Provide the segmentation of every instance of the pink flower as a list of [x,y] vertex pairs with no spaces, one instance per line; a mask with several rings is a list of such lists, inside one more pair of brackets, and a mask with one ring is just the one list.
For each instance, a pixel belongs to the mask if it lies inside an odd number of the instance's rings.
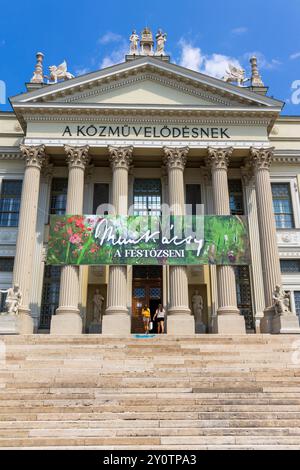
[[78,244],[77,245],[81,243],[82,242],[81,237],[77,234],[76,233],[72,235],[69,240],[70,242],[70,243],[74,244]]

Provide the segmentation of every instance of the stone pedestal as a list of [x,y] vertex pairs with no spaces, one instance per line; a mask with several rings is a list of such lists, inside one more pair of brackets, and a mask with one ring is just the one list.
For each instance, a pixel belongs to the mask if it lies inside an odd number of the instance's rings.
[[260,333],[263,334],[272,334],[273,330],[273,319],[275,314],[275,310],[274,307],[270,307],[270,308],[265,309],[263,313],[263,318],[261,318],[260,323]]
[[34,328],[34,323],[30,313],[20,313],[16,316],[10,315],[4,313],[0,315],[0,335],[19,334],[24,335],[33,334]]
[[292,313],[288,315],[277,316],[279,315],[274,316],[272,323],[272,333],[275,334],[299,334],[300,332],[299,321],[297,317],[297,316]]
[[57,315],[53,315],[51,319],[51,334],[60,335],[75,335],[82,334],[83,324],[81,317],[78,313],[73,313],[67,312],[69,313],[61,313]]
[[174,315],[168,315],[167,322],[167,335],[176,335],[180,336],[189,335],[195,335],[195,323],[193,315],[189,314],[178,314]]
[[245,334],[245,321],[243,315],[225,315],[219,314],[215,319],[213,327],[213,333],[217,334],[221,334],[240,335]]
[[92,321],[94,322],[90,323],[88,331],[89,331],[89,334],[101,334],[102,330],[102,326],[100,322]]
[[107,314],[103,316],[102,331],[102,335],[115,335],[126,336],[130,335],[131,331],[131,318],[128,312],[125,314],[113,314],[111,315]]

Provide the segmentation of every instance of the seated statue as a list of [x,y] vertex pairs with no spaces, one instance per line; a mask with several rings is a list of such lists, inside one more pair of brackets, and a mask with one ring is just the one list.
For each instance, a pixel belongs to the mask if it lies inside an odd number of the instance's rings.
[[12,316],[18,315],[18,311],[21,304],[22,296],[20,289],[18,284],[14,284],[13,287],[3,291],[2,289],[0,292],[3,293],[7,293],[7,296],[5,301],[5,305],[7,312],[8,315],[14,315]]
[[280,285],[276,285],[275,290],[273,294],[273,300],[275,309],[275,313],[280,316],[284,316],[289,314],[291,313],[290,306],[290,302],[288,294],[286,293]]

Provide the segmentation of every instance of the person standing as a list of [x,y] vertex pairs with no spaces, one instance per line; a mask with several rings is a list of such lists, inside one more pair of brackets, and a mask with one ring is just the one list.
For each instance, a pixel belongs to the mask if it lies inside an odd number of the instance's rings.
[[142,312],[144,327],[145,333],[148,334],[149,332],[149,325],[151,317],[151,315],[149,307],[145,304],[142,310]]
[[156,320],[158,325],[158,334],[163,334],[164,332],[165,311],[165,310],[162,305],[163,304],[159,304],[154,316],[153,320],[157,319]]

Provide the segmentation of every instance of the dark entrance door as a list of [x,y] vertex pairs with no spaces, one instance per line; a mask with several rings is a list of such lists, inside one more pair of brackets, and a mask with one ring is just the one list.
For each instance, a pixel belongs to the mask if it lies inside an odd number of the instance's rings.
[[159,303],[162,303],[162,266],[134,266],[133,268],[132,313],[132,333],[142,333],[144,332],[142,316],[142,307],[146,304],[150,309],[152,319]]

